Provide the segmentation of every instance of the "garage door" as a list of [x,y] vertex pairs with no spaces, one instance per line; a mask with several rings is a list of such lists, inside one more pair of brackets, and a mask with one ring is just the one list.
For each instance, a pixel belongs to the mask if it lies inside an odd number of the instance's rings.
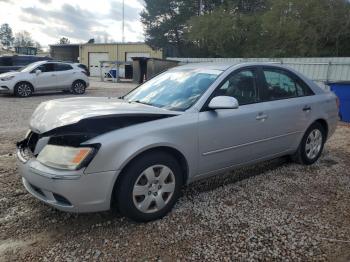
[[100,61],[107,61],[109,60],[109,56],[108,53],[89,53],[89,65],[90,75],[93,76],[100,76]]
[[130,52],[126,53],[126,61],[133,61],[132,58],[133,57],[145,57],[149,58],[150,57],[150,53],[141,53],[133,52]]

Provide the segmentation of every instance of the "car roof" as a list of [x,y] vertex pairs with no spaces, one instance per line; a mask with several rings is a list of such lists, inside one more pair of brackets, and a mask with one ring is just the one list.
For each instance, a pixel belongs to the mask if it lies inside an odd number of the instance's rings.
[[291,69],[277,62],[240,62],[236,63],[232,62],[206,62],[204,63],[190,63],[176,67],[178,69],[201,69],[218,70],[225,71],[229,69],[230,68],[236,67],[237,68],[247,66],[272,66],[290,70]]

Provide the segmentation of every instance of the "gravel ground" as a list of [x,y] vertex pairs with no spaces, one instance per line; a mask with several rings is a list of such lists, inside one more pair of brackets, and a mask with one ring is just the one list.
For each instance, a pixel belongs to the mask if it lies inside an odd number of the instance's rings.
[[[217,176],[207,180],[195,183],[184,189],[182,198],[171,213],[161,220],[145,224],[137,224],[127,220],[114,211],[91,214],[70,214],[61,212],[43,204],[26,193],[17,174],[14,142],[22,138],[27,128],[28,119],[35,108],[40,102],[55,98],[72,96],[57,93],[33,96],[27,99],[21,99],[0,95],[0,138],[2,143],[0,147],[0,261],[152,261],[157,260],[166,261],[203,260],[214,261],[249,260],[350,261],[350,125],[340,124],[335,134],[327,144],[323,155],[316,165],[307,167],[294,164],[283,158]],[[91,89],[87,92],[87,96],[119,96],[134,87],[129,84],[102,84],[93,81]]]

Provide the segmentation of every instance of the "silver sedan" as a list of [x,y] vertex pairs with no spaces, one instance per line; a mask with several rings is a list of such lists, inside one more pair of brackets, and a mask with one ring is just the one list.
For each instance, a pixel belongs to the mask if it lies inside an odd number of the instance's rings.
[[196,180],[206,178],[230,169],[288,155],[300,164],[311,165],[321,156],[325,142],[335,131],[338,112],[336,96],[332,93],[324,91],[313,82],[294,70],[278,65],[258,63],[240,64],[191,64],[174,68],[157,76],[120,98],[73,98],[53,100],[40,104],[31,118],[30,129],[25,138],[16,145],[20,173],[25,187],[36,198],[63,211],[80,212],[104,211],[116,205],[121,213],[135,221],[148,221],[160,218],[169,212],[179,197],[182,187]]

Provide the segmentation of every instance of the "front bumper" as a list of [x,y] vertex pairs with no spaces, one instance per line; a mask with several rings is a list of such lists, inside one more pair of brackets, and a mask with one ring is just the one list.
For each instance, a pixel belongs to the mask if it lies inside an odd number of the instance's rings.
[[15,82],[13,80],[5,81],[0,80],[0,93],[12,94],[14,92],[14,88]]
[[90,174],[85,174],[83,170],[71,171],[66,171],[54,169],[43,165],[34,158],[32,158],[26,162],[23,161],[23,157],[21,149],[17,149],[19,173],[22,177],[23,184],[28,192],[38,199],[62,211],[75,212],[93,212],[109,210],[110,206],[113,188],[114,183],[118,174],[117,170]]
[[8,86],[3,84],[0,82],[0,93],[4,93],[7,94],[12,93],[12,92]]

